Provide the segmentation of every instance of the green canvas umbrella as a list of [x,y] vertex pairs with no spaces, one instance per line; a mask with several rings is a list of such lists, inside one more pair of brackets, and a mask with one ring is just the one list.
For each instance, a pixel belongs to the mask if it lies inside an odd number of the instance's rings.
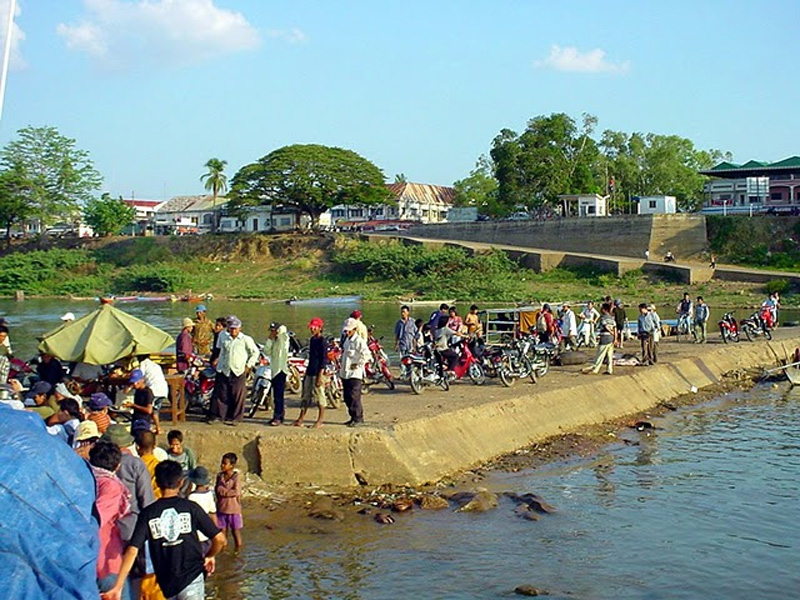
[[159,352],[174,342],[173,338],[165,332],[109,304],[102,304],[98,309],[74,321],[65,324],[46,334],[40,339],[39,350],[68,362],[83,362],[96,365],[108,364],[132,354],[147,354]]

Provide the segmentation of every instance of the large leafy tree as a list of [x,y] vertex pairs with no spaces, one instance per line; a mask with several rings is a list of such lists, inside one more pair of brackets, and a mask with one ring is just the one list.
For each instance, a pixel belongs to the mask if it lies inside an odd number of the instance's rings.
[[466,178],[454,182],[455,195],[454,202],[457,206],[476,206],[482,214],[487,214],[493,216],[502,216],[510,211],[498,203],[498,183],[494,176],[494,164],[491,159],[485,155],[481,155],[477,161],[475,167]]
[[101,237],[119,234],[134,221],[136,212],[134,207],[127,204],[121,198],[115,199],[105,192],[100,199],[91,199],[84,207],[84,216],[86,223],[90,225],[96,234]]
[[223,195],[227,190],[227,177],[224,170],[227,165],[227,161],[216,158],[210,158],[205,164],[207,172],[202,175],[200,179],[204,183],[206,191],[211,191],[213,196],[213,204],[215,207],[218,196],[222,193]]
[[309,216],[315,228],[318,224],[320,215],[335,205],[342,204],[370,205],[391,202],[391,195],[385,185],[384,175],[378,167],[355,152],[341,148],[310,144],[285,146],[240,169],[231,179],[231,199],[229,209],[236,212],[247,206],[266,204],[281,204],[293,207]]
[[531,209],[556,204],[560,194],[597,192],[600,188],[599,155],[596,143],[591,137],[597,122],[596,117],[584,113],[580,127],[567,114],[555,113],[548,116],[538,116],[529,121],[524,132],[518,135],[512,131],[504,128],[494,140],[490,154],[495,164],[495,173],[498,183],[498,201],[506,210],[521,206]]
[[12,231],[13,226],[21,223],[30,216],[32,207],[27,196],[28,186],[23,173],[19,168],[13,168],[0,171],[0,223],[5,229],[6,247],[10,246]]
[[18,130],[18,138],[7,144],[0,154],[0,170],[16,172],[15,178],[23,183],[22,192],[28,204],[29,212],[27,216],[39,219],[43,229],[49,224],[59,221],[71,221],[76,217],[82,204],[89,201],[102,182],[102,178],[95,168],[87,152],[77,148],[75,140],[65,137],[54,127],[29,127]]

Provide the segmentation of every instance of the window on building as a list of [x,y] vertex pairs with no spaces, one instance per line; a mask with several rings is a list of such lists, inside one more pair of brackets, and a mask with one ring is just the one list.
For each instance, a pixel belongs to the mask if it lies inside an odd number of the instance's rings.
[[289,217],[282,217],[279,221],[279,225],[282,226],[290,226],[291,224],[291,218]]
[[775,201],[779,201],[783,200],[783,196],[782,192],[771,192],[770,197],[771,200]]
[[351,217],[363,217],[363,209],[358,208],[360,209],[352,209],[350,213]]
[[259,229],[259,222],[258,218],[253,218],[252,223],[252,227],[253,231],[258,231]]
[[[203,224],[207,225],[211,225],[213,221],[213,214],[207,213],[203,215]],[[194,220],[192,221],[196,223],[196,219],[192,219]]]
[[595,214],[596,212],[596,207],[590,205],[586,207],[586,214]]

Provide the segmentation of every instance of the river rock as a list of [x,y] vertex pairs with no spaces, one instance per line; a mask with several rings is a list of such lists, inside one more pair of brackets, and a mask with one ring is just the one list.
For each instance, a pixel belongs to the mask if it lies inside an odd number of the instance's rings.
[[498,505],[497,495],[487,490],[481,490],[476,493],[472,499],[458,509],[457,512],[484,512],[496,508]]
[[516,594],[526,596],[537,596],[548,595],[548,591],[541,589],[529,584],[523,584],[516,587],[514,591]]
[[534,493],[526,493],[521,495],[511,492],[507,492],[505,495],[517,503],[525,505],[531,509],[542,513],[551,514],[556,512],[555,508],[538,495]]
[[526,504],[521,504],[515,508],[515,514],[521,518],[525,520],[532,521],[538,521],[540,518],[539,514],[535,512]]
[[313,518],[326,520],[343,521],[345,517],[344,512],[335,507],[331,498],[329,497],[320,497],[314,502],[309,511],[309,516]]
[[392,510],[395,512],[404,512],[413,508],[413,501],[408,498],[400,498],[396,500],[392,506]]
[[449,502],[443,497],[433,494],[425,494],[420,500],[420,508],[424,510],[437,510],[449,508]]
[[569,352],[564,352],[559,355],[558,361],[561,366],[574,365],[581,365],[590,361],[590,356],[584,352],[580,351],[571,351]]

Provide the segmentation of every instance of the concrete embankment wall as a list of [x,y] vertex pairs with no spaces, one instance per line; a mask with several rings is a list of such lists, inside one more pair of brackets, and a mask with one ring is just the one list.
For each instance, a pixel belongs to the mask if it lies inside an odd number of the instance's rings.
[[696,257],[705,251],[707,245],[705,219],[702,215],[633,215],[602,218],[576,218],[551,221],[502,221],[424,225],[411,228],[408,234],[425,238],[461,240],[572,252],[642,258],[647,248],[653,258],[663,255],[669,250],[681,258]]
[[[601,422],[648,409],[663,401],[718,382],[724,373],[741,368],[774,364],[774,355],[765,343],[742,343],[715,348],[704,347],[698,355],[610,377],[581,377],[572,384],[538,393],[536,385],[518,385],[518,394],[504,399],[458,409],[444,409],[439,415],[399,423],[385,428],[367,427],[354,430],[330,427],[315,431],[290,427],[276,428],[249,426],[219,429],[207,427],[188,432],[188,443],[194,447],[202,464],[215,465],[223,452],[234,450],[244,456],[243,468],[259,472],[268,484],[311,484],[333,486],[355,486],[360,478],[370,483],[419,484],[432,481],[557,434],[568,432],[583,425]],[[790,348],[800,346],[800,337],[796,335],[783,341]]]

